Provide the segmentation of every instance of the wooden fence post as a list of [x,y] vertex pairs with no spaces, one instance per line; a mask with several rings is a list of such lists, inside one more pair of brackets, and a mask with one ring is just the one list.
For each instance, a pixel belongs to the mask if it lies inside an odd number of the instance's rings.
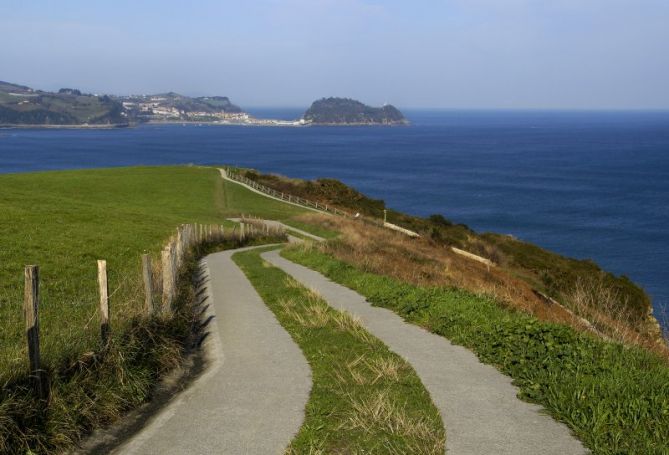
[[25,278],[24,307],[23,307],[26,329],[31,377],[34,383],[35,392],[40,399],[44,400],[48,399],[49,393],[49,388],[46,376],[41,367],[39,331],[39,267],[35,265],[25,266],[24,274]]
[[154,311],[153,296],[153,282],[151,262],[151,258],[149,254],[142,254],[142,271],[144,284],[145,296],[145,310],[147,315],[149,316],[153,315]]
[[98,272],[98,279],[100,299],[100,313],[101,337],[103,345],[107,344],[109,340],[110,330],[109,311],[108,290],[107,269],[105,260],[97,260]]
[[172,284],[173,273],[171,269],[172,267],[172,262],[171,258],[172,254],[170,244],[161,251],[163,285],[162,306],[162,313],[167,316],[171,314],[172,292],[173,282]]
[[172,256],[171,254],[172,268],[172,303],[176,296],[177,285],[178,281],[178,275],[180,266],[177,262],[177,246],[175,242],[171,242],[171,250]]
[[177,267],[180,267],[182,263],[183,255],[183,244],[182,246],[183,236],[182,228],[180,225],[177,230],[176,243],[176,257]]

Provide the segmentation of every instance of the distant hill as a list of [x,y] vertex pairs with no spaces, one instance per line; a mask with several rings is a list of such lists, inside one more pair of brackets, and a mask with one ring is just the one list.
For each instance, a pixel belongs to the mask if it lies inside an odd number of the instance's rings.
[[250,117],[238,106],[233,104],[228,97],[217,96],[192,98],[172,92],[154,95],[115,96],[85,94],[75,88],[62,88],[57,93],[33,89],[29,87],[0,81],[0,126],[125,126],[132,123],[173,121],[186,122],[190,121],[207,122],[246,121]]
[[57,93],[42,91],[23,86],[0,81],[0,125],[123,125],[128,123],[128,119],[121,104],[109,97],[84,94],[77,90],[71,89],[63,89]]
[[386,105],[379,108],[368,106],[358,101],[352,99],[331,97],[329,98],[324,98],[314,102],[304,115],[305,122],[313,124],[338,125],[346,124],[357,125],[396,125],[407,124],[408,122],[404,116],[398,109],[391,105]]

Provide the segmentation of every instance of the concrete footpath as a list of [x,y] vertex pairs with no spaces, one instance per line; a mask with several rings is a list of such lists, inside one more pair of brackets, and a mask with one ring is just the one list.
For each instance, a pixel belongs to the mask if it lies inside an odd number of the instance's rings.
[[119,454],[161,455],[234,454],[282,454],[301,426],[311,387],[311,370],[301,351],[264,303],[240,269],[232,261],[230,256],[241,249],[213,254],[204,259],[204,264],[209,276],[206,293],[209,305],[202,320],[210,321],[205,330],[209,332],[204,342],[209,366],[205,373],[157,414],[143,430],[113,452]]
[[479,455],[484,454],[507,455],[534,454],[555,455],[584,454],[588,453],[567,427],[541,412],[541,407],[517,399],[518,390],[511,384],[511,379],[490,366],[482,364],[473,353],[465,348],[451,344],[447,339],[405,322],[390,310],[373,307],[361,296],[352,290],[330,281],[321,274],[282,258],[276,250],[262,255],[264,259],[283,270],[307,287],[316,291],[335,309],[344,310],[359,317],[367,329],[386,344],[391,350],[405,358],[415,369],[440,412],[446,429],[446,450],[449,455]]

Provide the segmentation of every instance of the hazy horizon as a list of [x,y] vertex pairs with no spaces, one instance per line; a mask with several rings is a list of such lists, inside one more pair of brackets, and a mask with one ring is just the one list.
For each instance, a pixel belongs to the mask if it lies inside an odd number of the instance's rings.
[[408,109],[543,110],[669,110],[669,51],[669,2],[661,0],[433,0],[415,3],[363,0],[258,0],[252,3],[206,0],[193,5],[172,0],[135,3],[125,0],[106,5],[74,0],[61,2],[0,0],[0,39],[5,45],[0,48],[0,79],[48,91],[70,86],[91,93],[126,95],[174,91],[189,96],[228,96],[234,103],[246,108],[279,108],[306,107],[316,99],[329,96],[351,97],[372,105],[388,103]]

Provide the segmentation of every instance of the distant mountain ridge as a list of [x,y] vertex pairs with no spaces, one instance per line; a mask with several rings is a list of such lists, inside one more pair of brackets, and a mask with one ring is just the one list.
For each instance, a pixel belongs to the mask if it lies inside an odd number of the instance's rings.
[[129,122],[121,103],[108,96],[100,96],[85,94],[73,89],[63,89],[58,93],[36,90],[29,87],[0,81],[0,125],[95,125],[99,126],[124,125]]
[[359,101],[348,98],[343,98],[332,97],[328,98],[323,98],[314,102],[304,115],[304,121],[312,124],[335,125],[399,125],[408,124],[408,122],[402,113],[398,109],[393,106],[388,104],[378,108],[369,106],[364,104]]

